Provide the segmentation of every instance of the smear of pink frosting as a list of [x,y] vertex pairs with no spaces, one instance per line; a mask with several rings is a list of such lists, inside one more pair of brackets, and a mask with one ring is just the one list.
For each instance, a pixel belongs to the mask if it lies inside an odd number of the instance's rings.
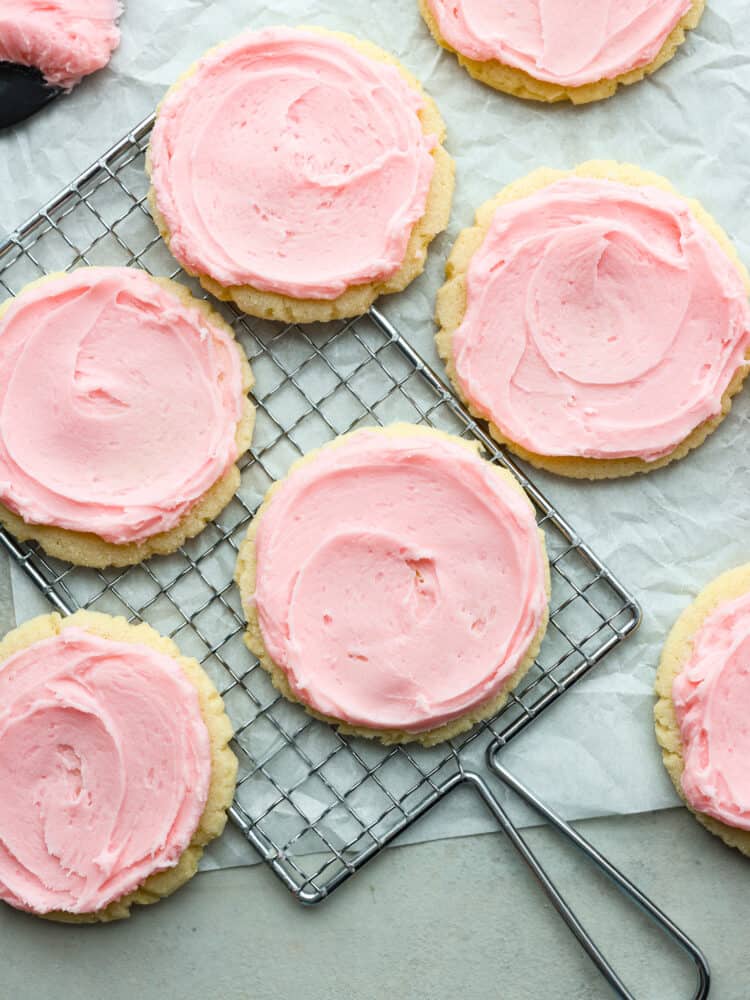
[[119,46],[120,34],[116,22],[122,10],[119,0],[0,0],[0,60],[38,68],[50,84],[69,89],[79,83],[83,77],[106,66],[112,53]]
[[175,526],[205,492],[223,475],[237,457],[236,429],[243,412],[242,374],[236,346],[223,330],[211,325],[196,308],[186,306],[141,270],[124,268],[83,268],[35,287],[16,299],[0,321],[0,500],[26,521],[96,534],[113,543],[134,542]]
[[671,32],[691,7],[691,0],[531,0],[427,0],[443,38],[459,53],[479,61],[497,60],[506,65],[523,70],[537,79],[563,86],[579,86],[615,77],[653,62]]
[[418,732],[444,724],[492,698],[518,667],[540,625],[546,604],[545,563],[530,504],[482,460],[457,443],[415,433],[398,436],[363,430],[338,446],[325,449],[284,481],[260,521],[257,536],[257,581],[254,599],[265,645],[300,699],[320,712],[360,726]]
[[466,397],[512,441],[541,455],[604,458],[640,457],[650,462],[670,452],[701,423],[721,411],[722,397],[750,345],[750,315],[743,278],[712,236],[697,222],[685,201],[652,186],[637,187],[592,178],[567,178],[497,210],[486,238],[470,262],[467,278],[467,310],[452,342],[458,380]]
[[173,659],[147,646],[106,640],[72,625],[53,638],[38,642],[8,658],[0,668],[0,898],[14,906],[42,915],[58,909],[77,914],[94,912],[139,887],[152,873],[174,866],[192,839],[207,800],[211,772],[210,742],[196,692]]
[[682,777],[682,788],[691,807],[736,828],[750,831],[750,642],[750,593],[721,604],[707,618],[694,636],[691,656],[673,683],[672,694],[683,746],[684,771]]
[[418,115],[424,101],[393,66],[369,59],[338,39],[311,31],[281,28],[245,33],[200,61],[197,69],[161,107],[150,145],[152,176],[158,206],[169,227],[171,252],[191,271],[207,274],[224,286],[248,284],[260,289],[302,298],[333,299],[351,285],[386,279],[397,271],[404,259],[412,228],[424,213],[435,162],[430,154],[436,139],[424,136]]

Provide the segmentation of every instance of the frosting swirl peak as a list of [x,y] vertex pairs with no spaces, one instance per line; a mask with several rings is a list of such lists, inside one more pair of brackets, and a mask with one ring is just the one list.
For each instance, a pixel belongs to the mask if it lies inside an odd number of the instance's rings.
[[38,68],[49,84],[69,89],[79,83],[83,77],[106,66],[114,49],[119,45],[120,33],[116,23],[122,9],[119,0],[12,0],[3,0],[0,4],[0,60]]

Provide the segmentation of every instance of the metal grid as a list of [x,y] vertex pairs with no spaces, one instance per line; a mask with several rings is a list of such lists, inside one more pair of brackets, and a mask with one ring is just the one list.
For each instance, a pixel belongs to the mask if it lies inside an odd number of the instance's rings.
[[[240,761],[238,787],[230,817],[285,883],[304,902],[319,901],[459,782],[467,754],[498,740],[506,743],[638,626],[639,606],[514,464],[492,442],[441,381],[376,309],[360,319],[326,325],[285,327],[237,315],[229,306],[214,303],[234,328],[254,367],[258,413],[252,452],[244,457],[240,492],[218,519],[177,553],[123,570],[97,571],[71,567],[3,534],[0,540],[55,607],[65,614],[82,607],[144,620],[176,639],[184,653],[197,657],[220,690],[236,731],[235,749]],[[552,564],[551,621],[538,660],[497,718],[448,744],[428,750],[412,747],[385,748],[376,742],[347,739],[279,696],[242,642],[243,622],[240,601],[232,580],[237,547],[268,486],[301,454],[350,429],[400,420],[425,423],[482,443],[491,459],[515,471],[536,506]],[[198,285],[176,269],[151,220],[145,201],[144,153],[153,121],[143,122],[0,247],[0,288],[11,295],[42,274],[86,264],[123,264],[178,278],[203,295]]]

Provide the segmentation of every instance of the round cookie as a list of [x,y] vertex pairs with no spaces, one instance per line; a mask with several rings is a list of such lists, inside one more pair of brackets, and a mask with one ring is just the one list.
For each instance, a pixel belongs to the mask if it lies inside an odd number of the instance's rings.
[[[253,383],[250,367],[229,326],[206,302],[194,298],[183,285],[133,268],[81,268],[69,274],[53,274],[31,284],[0,306],[0,371],[6,370],[0,391],[0,523],[20,541],[35,540],[53,557],[89,567],[123,566],[171,552],[195,535],[231,501],[241,478],[235,461],[250,446],[255,410],[247,395]],[[62,324],[66,335],[51,338],[51,319]],[[35,342],[42,349],[36,358],[29,353]],[[117,342],[127,337],[126,351]]]
[[[160,104],[146,162],[152,185],[148,201],[156,224],[176,259],[217,298],[232,301],[249,315],[291,323],[326,321],[363,315],[378,296],[401,291],[423,271],[429,244],[447,226],[454,184],[454,163],[443,147],[446,129],[434,101],[394,58],[372,44],[345,34],[307,27],[252,30],[210,51],[174,84]],[[249,80],[256,62],[264,72],[263,88],[238,90],[234,104],[225,106],[225,92],[233,89],[231,81],[217,84],[216,102],[223,101],[214,126],[227,132],[196,167],[194,145],[190,145],[190,163],[181,154],[178,129],[202,129],[215,110],[209,89],[213,75],[231,74],[237,65]],[[296,72],[278,76],[279,98],[267,77],[276,61],[292,60]],[[247,133],[253,146],[226,165],[226,151]],[[358,135],[352,142],[346,128]]]
[[[24,770],[22,793],[30,798],[18,808],[26,831],[19,841],[11,802],[0,811],[0,899],[51,920],[74,923],[108,922],[128,917],[134,904],[147,905],[171,894],[195,875],[204,847],[222,833],[234,791],[238,763],[228,745],[234,733],[219,694],[196,660],[182,656],[176,644],[144,623],[136,625],[104,614],[80,611],[65,620],[55,613],[37,617],[10,632],[0,643],[0,767],[5,775],[0,794],[8,796],[16,760]],[[135,818],[148,816],[148,832],[160,842],[147,850],[138,841],[144,834]],[[150,740],[135,729],[132,746],[126,745],[128,730],[154,724]],[[123,774],[103,775],[107,757],[113,755]],[[117,831],[117,822],[127,801],[135,816]],[[34,906],[16,894],[24,890],[38,902]],[[136,885],[123,894],[112,895],[129,882]],[[87,909],[90,900],[105,900],[103,905]],[[58,898],[67,901],[65,909],[56,909]],[[169,762],[169,749],[174,749],[177,760]],[[110,798],[121,794],[119,809]],[[56,680],[43,680],[52,668]],[[54,753],[45,744],[58,740]],[[111,843],[118,831],[124,842]],[[29,743],[24,754],[12,751]],[[66,899],[78,895],[78,904]],[[160,808],[164,817],[152,816]]]
[[[725,417],[748,372],[745,363],[750,345],[749,277],[727,235],[697,201],[680,196],[664,177],[613,161],[590,161],[569,172],[543,168],[509,185],[477,211],[475,226],[460,233],[446,265],[446,281],[436,297],[437,348],[458,395],[474,416],[487,420],[493,437],[528,462],[556,474],[583,479],[615,478],[658,469],[700,445]],[[482,349],[503,347],[503,363],[472,355],[475,383],[481,372],[483,400],[471,393],[457,360],[461,351],[475,350],[476,330],[464,336],[463,325],[472,306],[469,291],[473,271],[481,277],[474,294],[473,323],[481,322],[481,296],[487,293],[488,282],[513,281],[508,294],[532,295],[533,313],[520,300],[516,310],[503,298],[502,340],[488,335]],[[711,324],[705,339],[717,355],[698,358],[697,335],[685,320],[697,281],[705,283],[695,295],[696,324]],[[689,367],[668,381],[676,363],[672,346],[658,342],[674,329],[674,340],[686,331],[691,338],[679,355]],[[525,395],[513,397],[523,408],[516,413],[510,405],[511,380],[528,360],[522,376]],[[609,214],[581,223],[587,199],[600,200]],[[525,237],[546,241],[543,250],[530,249],[526,260],[513,259]],[[622,414],[628,405],[643,421],[630,436]],[[669,232],[682,234],[681,256],[670,257]],[[671,423],[655,428],[646,423],[661,406]],[[658,307],[665,313],[638,325],[639,310]],[[637,232],[647,214],[654,215],[650,230],[643,229],[653,244]],[[633,276],[632,291],[617,283],[618,272]],[[632,396],[633,386],[656,397],[647,403]],[[677,405],[686,378],[693,379],[692,392]],[[597,408],[587,413],[585,394],[595,391]],[[565,333],[590,337],[582,344],[565,341]],[[618,221],[618,200],[633,217]],[[663,351],[646,372],[648,351]],[[587,436],[570,437],[574,419]],[[715,320],[706,315],[713,308],[727,311]],[[626,370],[620,384],[612,374],[618,366]],[[524,339],[524,348],[508,340],[510,334]],[[657,265],[664,268],[666,284],[662,289]],[[614,426],[616,442],[604,440]],[[534,447],[532,432],[546,447]],[[496,255],[502,255],[503,268],[495,267]],[[562,222],[551,213],[566,211]],[[486,315],[500,315],[493,306]],[[529,315],[536,326],[529,333]]]
[[[566,66],[565,56],[574,52],[586,39],[582,37],[580,25],[587,20],[601,31],[606,30],[609,7],[603,0],[590,0],[590,11],[577,11],[575,27],[570,24],[570,13],[560,0],[560,12],[567,22],[556,26],[549,34],[562,40],[562,52],[558,54],[558,72],[551,66],[540,71],[536,56],[506,40],[504,51],[506,62],[492,56],[499,43],[487,37],[489,29],[483,25],[484,31],[475,37],[469,32],[468,41],[460,41],[462,28],[451,22],[451,17],[459,18],[462,2],[452,3],[447,11],[448,0],[419,0],[420,11],[431,33],[440,46],[456,54],[460,64],[476,79],[499,91],[524,99],[552,103],[568,100],[575,104],[584,104],[612,97],[620,85],[630,85],[655,72],[671,59],[685,39],[685,33],[699,24],[706,0],[668,0],[669,10],[645,40],[634,40],[631,55],[624,66],[611,57],[602,62],[606,47],[586,54],[600,60],[599,70],[575,64]],[[523,37],[524,31],[535,31],[531,0],[518,0],[512,5],[520,8],[517,18],[505,22]],[[479,6],[475,13],[491,20],[495,15],[494,10]],[[467,52],[458,51],[460,44],[467,45]],[[452,37],[453,44],[443,36],[445,31]],[[470,6],[481,4],[481,0],[471,0]]]
[[0,61],[38,68],[49,85],[71,90],[86,76],[106,66],[120,41],[120,33],[116,22],[123,10],[119,0],[87,0],[83,3],[66,0],[13,0],[0,5]]
[[[418,741],[427,747],[451,738],[496,715],[532,665],[547,629],[550,580],[543,533],[537,528],[532,505],[512,474],[479,458],[479,446],[432,429],[398,424],[348,433],[297,461],[284,479],[272,485],[240,548],[236,574],[247,622],[246,642],[283,696],[302,704],[311,715],[336,726],[342,733],[378,739],[387,744]],[[476,559],[463,558],[458,549],[479,551]],[[293,603],[286,576],[295,574]],[[289,652],[307,642],[310,654]]]
[[[705,588],[691,605],[682,613],[673,627],[665,644],[657,672],[655,691],[658,699],[654,711],[656,737],[662,751],[663,762],[678,794],[699,822],[728,845],[750,856],[750,828],[743,829],[725,822],[691,804],[683,786],[683,777],[686,767],[685,748],[673,694],[674,682],[693,661],[695,652],[695,641],[712,617],[726,609],[728,604],[750,596],[750,564],[724,573]],[[707,679],[697,677],[689,683],[697,690]],[[709,730],[705,753],[711,757],[711,734]],[[750,627],[750,615],[746,606],[741,617]],[[750,821],[746,815],[746,824]]]

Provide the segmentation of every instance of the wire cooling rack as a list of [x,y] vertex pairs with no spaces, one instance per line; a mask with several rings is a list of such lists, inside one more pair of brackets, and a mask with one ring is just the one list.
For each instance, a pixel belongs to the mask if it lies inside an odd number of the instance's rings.
[[[441,381],[377,309],[354,321],[322,325],[285,327],[237,315],[229,306],[214,303],[234,328],[251,361],[256,378],[257,421],[252,450],[244,459],[239,494],[215,521],[177,553],[123,570],[97,571],[69,566],[2,533],[0,541],[56,608],[66,614],[82,607],[150,622],[200,661],[222,694],[233,723],[240,770],[231,818],[287,886],[304,902],[318,902],[460,782],[468,752],[511,739],[638,626],[640,612],[635,601],[517,467],[492,442]],[[353,428],[401,420],[427,424],[481,442],[491,459],[515,471],[533,501],[546,536],[552,569],[551,621],[536,663],[498,717],[450,743],[428,750],[411,747],[384,748],[376,742],[344,738],[280,696],[242,641],[244,624],[239,597],[232,580],[238,545],[267,488],[303,453]],[[129,265],[178,278],[203,295],[196,283],[176,269],[147,212],[144,155],[153,121],[142,123],[0,246],[0,288],[10,296],[43,274],[87,264]]]

